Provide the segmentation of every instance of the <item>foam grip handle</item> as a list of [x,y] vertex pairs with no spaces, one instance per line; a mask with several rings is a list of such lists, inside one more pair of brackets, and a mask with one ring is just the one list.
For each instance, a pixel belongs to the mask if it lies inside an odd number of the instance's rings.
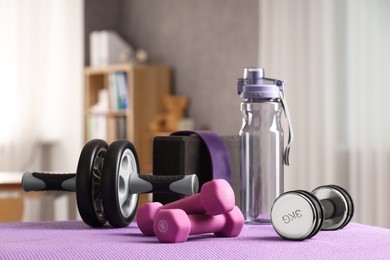
[[170,176],[166,175],[145,175],[131,174],[129,183],[130,193],[173,193],[178,193],[188,195],[192,195],[198,192],[199,188],[199,183],[197,175],[194,174],[190,175],[174,175]]
[[39,172],[25,172],[22,178],[22,186],[25,191],[44,191],[53,190],[66,191],[70,191],[74,192],[76,189],[76,174],[72,173],[66,174],[39,173]]

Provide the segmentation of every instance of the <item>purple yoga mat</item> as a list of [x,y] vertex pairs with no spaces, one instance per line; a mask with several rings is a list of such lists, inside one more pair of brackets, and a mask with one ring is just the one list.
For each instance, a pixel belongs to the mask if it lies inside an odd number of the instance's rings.
[[210,234],[192,236],[185,243],[169,244],[159,243],[156,237],[144,237],[134,222],[128,228],[115,229],[107,226],[99,229],[91,228],[79,220],[63,222],[9,223],[0,223],[0,259],[139,259],[268,259],[327,259],[390,259],[390,230],[353,223],[338,231],[321,231],[313,239],[297,242],[284,240],[279,237],[270,225],[245,225],[240,236],[233,238],[217,238]]

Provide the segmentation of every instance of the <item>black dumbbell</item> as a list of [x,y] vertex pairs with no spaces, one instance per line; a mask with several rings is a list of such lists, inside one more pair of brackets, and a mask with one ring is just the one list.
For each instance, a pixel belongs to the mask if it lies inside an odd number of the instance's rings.
[[272,224],[276,232],[283,238],[291,240],[302,240],[313,237],[321,230],[335,230],[340,229],[347,225],[353,217],[354,209],[353,200],[346,190],[336,185],[325,185],[317,188],[310,193],[306,191],[300,190],[285,192],[276,199],[271,210],[271,218]]
[[77,168],[77,173],[59,174],[28,172],[24,173],[22,180],[22,184],[25,191],[36,191],[51,190],[72,191],[76,191],[77,206],[81,217],[85,223],[93,227],[98,227],[103,225],[108,221],[113,227],[123,227],[129,225],[135,214],[138,202],[138,194],[144,193],[163,192],[173,192],[188,195],[192,195],[198,192],[199,184],[196,174],[184,176],[180,175],[168,176],[139,175],[139,164],[136,150],[131,142],[124,140],[120,140],[114,141],[109,147],[104,140],[95,139],[86,143],[81,152]]

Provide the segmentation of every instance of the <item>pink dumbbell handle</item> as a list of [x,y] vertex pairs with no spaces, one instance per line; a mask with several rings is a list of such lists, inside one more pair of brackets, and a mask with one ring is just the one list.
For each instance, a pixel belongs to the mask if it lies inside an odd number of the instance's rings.
[[206,211],[202,203],[201,196],[202,195],[200,193],[193,195],[164,205],[159,209],[180,209],[184,210],[187,214],[190,214],[205,213]]
[[226,218],[224,214],[213,216],[206,214],[196,214],[192,215],[188,216],[191,226],[190,235],[199,234],[218,232],[221,231],[226,223]]

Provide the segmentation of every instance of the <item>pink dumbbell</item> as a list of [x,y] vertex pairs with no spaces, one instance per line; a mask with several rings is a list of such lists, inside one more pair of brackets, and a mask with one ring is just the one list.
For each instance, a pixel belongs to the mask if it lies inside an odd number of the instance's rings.
[[236,205],[233,210],[226,213],[214,216],[206,214],[199,214],[187,215],[182,209],[168,209],[160,210],[156,216],[153,227],[156,235],[159,241],[165,243],[177,243],[186,241],[190,235],[208,233],[212,232],[219,237],[235,237],[240,234],[244,223],[244,218],[242,213]]
[[158,211],[162,209],[180,209],[184,211],[188,214],[208,213],[210,215],[217,215],[225,213],[232,210],[235,205],[235,199],[234,192],[229,183],[223,179],[219,179],[217,180],[213,180],[206,183],[202,186],[200,193],[188,197],[163,205],[157,202],[145,204],[138,209],[137,212],[136,218],[138,226],[144,235],[150,236],[154,235],[153,226],[154,219]]

